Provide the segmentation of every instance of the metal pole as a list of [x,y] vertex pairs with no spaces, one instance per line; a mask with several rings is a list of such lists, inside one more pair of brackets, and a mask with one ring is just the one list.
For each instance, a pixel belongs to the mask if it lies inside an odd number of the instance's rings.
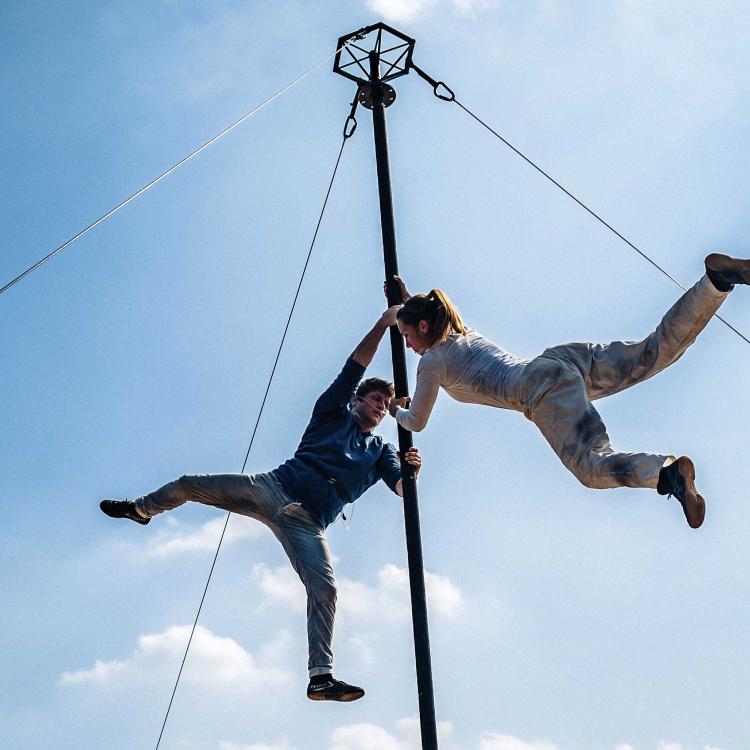
[[[434,750],[438,749],[430,652],[423,561],[416,482],[413,468],[402,460],[402,476],[403,500],[415,648],[418,693],[422,746],[423,750]],[[373,123],[386,280],[388,305],[401,303],[399,291],[392,277],[398,274],[395,229],[386,128],[385,108],[382,99],[378,53],[373,51],[370,55],[371,84],[373,91]],[[397,327],[393,326],[390,330],[395,391],[397,397],[409,395],[405,357],[405,345]],[[398,426],[400,452],[402,457],[412,445],[412,433]]]

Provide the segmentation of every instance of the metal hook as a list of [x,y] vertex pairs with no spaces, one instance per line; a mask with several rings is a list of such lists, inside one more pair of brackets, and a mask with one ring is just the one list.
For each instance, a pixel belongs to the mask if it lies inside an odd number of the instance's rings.
[[[443,81],[439,81],[434,84],[433,89],[434,95],[438,98],[442,100],[450,102],[455,100],[455,94]],[[447,93],[442,93],[438,90],[442,87]]]
[[[437,81],[422,70],[417,65],[412,62],[411,66],[417,74],[429,83],[433,88],[434,95],[442,100],[451,102],[455,100],[455,94],[443,81]],[[440,91],[442,87],[444,91]]]
[[345,122],[343,133],[344,140],[350,138],[354,133],[356,129],[357,125],[357,121],[354,115],[350,114],[347,118]]
[[358,86],[357,91],[351,104],[350,112],[345,122],[343,132],[343,136],[345,140],[351,137],[355,132],[357,125],[357,121],[355,115],[356,110],[359,103],[359,93],[362,85]]

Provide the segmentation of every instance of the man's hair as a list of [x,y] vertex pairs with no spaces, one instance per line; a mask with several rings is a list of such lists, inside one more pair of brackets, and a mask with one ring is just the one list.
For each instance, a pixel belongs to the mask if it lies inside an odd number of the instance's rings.
[[361,381],[356,390],[356,396],[363,397],[373,391],[380,391],[392,398],[395,394],[394,384],[382,378],[376,377],[372,377]]

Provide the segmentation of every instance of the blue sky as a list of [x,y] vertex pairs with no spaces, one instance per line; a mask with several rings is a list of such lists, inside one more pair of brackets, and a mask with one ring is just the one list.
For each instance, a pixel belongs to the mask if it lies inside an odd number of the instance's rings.
[[[221,514],[199,506],[186,507],[143,528],[105,518],[97,500],[141,494],[185,472],[239,471],[329,177],[353,90],[328,64],[0,298],[4,358],[0,458],[2,620],[0,733],[11,748],[153,747],[218,537]],[[8,280],[332,51],[338,36],[382,18],[417,38],[415,61],[687,285],[698,279],[708,251],[747,255],[748,13],[743,3],[451,0],[340,2],[11,2],[0,4],[0,85],[3,93],[0,282]],[[617,448],[689,454],[709,509],[701,531],[688,530],[678,504],[644,490],[588,491],[566,472],[531,423],[514,413],[458,404],[442,394],[428,429],[416,437],[425,459],[420,491],[437,712],[445,750],[744,750],[750,743],[747,721],[748,465],[745,456],[750,348],[715,320],[682,360],[657,378],[598,404]],[[512,352],[528,357],[565,340],[637,339],[650,332],[679,290],[455,107],[437,100],[420,78],[396,81],[398,98],[388,114],[401,271],[412,289],[446,288],[474,327]],[[275,539],[263,528],[233,517],[163,741],[164,750],[409,750],[415,747],[417,709],[401,501],[378,486],[358,501],[350,529],[337,522],[328,532],[341,589],[335,644],[337,674],[368,689],[366,699],[350,705],[315,704],[304,698],[306,653],[301,592]],[[248,468],[271,469],[292,454],[315,399],[384,307],[371,123],[363,110],[337,180]],[[721,310],[746,335],[750,330],[750,291],[738,288]],[[370,371],[388,373],[390,358],[384,345]],[[380,433],[396,439],[392,422]]]

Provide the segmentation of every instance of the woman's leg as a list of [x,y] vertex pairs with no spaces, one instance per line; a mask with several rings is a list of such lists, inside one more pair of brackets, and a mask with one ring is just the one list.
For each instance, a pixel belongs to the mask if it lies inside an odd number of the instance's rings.
[[566,362],[543,356],[532,362],[530,386],[527,390],[526,414],[538,427],[565,466],[586,486],[600,489],[624,486],[656,488],[660,471],[665,464],[675,459],[671,455],[619,452],[612,447],[604,423],[588,397],[583,379],[577,368]]
[[627,453],[615,451],[611,445],[603,421],[588,397],[582,375],[576,366],[567,361],[543,355],[530,363],[524,395],[525,414],[536,424],[564,464],[585,486],[602,489],[622,486],[652,488],[664,495],[673,495],[679,500],[688,523],[693,528],[700,528],[705,516],[705,501],[695,487],[695,471],[692,461],[684,456],[676,460],[674,456],[648,453]]
[[[589,398],[597,399],[620,391],[655,375],[679,359],[704,328],[727,296],[728,292],[718,290],[706,275],[689,290],[673,305],[653,332],[640,342],[627,342],[617,341],[607,344],[588,344],[589,368],[583,371]],[[576,354],[580,357],[581,352],[576,348]],[[554,350],[565,350],[564,346]],[[582,362],[581,367],[585,368],[586,363]]]

